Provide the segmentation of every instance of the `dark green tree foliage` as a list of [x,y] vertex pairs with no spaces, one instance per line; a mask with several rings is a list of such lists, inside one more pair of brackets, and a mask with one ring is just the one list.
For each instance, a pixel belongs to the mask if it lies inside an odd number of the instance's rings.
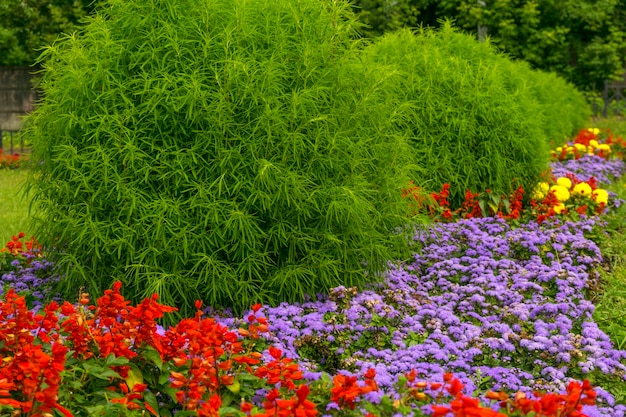
[[402,27],[415,27],[420,25],[438,27],[443,18],[453,19],[456,25],[465,31],[476,34],[479,26],[485,28],[493,43],[512,57],[529,62],[534,68],[557,73],[581,89],[588,90],[599,90],[603,88],[605,79],[616,78],[623,74],[626,61],[626,1],[622,0],[398,0],[356,0],[354,4],[360,18],[368,27],[363,31],[371,37]]
[[44,99],[29,120],[25,133],[34,142],[34,196],[44,215],[38,234],[47,246],[55,248],[58,263],[68,275],[62,284],[65,294],[74,294],[81,285],[98,293],[120,278],[129,297],[138,300],[157,292],[165,303],[179,306],[184,314],[192,311],[195,298],[212,305],[244,309],[256,302],[294,301],[338,285],[353,286],[377,280],[389,261],[403,254],[407,245],[397,230],[408,222],[401,192],[410,179],[411,149],[402,135],[389,128],[403,113],[390,102],[395,94],[392,69],[362,66],[354,54],[356,21],[348,5],[337,1],[293,0],[113,0],[81,31],[50,47],[42,58]]
[[73,31],[80,20],[93,11],[97,6],[97,2],[90,0],[1,0],[0,5],[0,66],[22,65],[32,65],[44,46],[50,44],[62,33],[67,33]]
[[464,199],[465,191],[480,192],[490,188],[494,193],[509,194],[519,183],[527,190],[532,189],[548,166],[548,151],[546,138],[542,128],[541,106],[533,97],[522,72],[505,57],[500,55],[487,43],[479,43],[471,36],[455,31],[448,22],[439,30],[423,29],[416,34],[406,29],[383,36],[369,47],[368,56],[371,61],[384,64],[395,63],[403,74],[403,99],[412,102],[413,117],[402,127],[410,132],[417,157],[416,162],[423,170],[420,183],[430,190],[437,190],[445,183],[450,183],[450,199],[453,206],[458,207]]

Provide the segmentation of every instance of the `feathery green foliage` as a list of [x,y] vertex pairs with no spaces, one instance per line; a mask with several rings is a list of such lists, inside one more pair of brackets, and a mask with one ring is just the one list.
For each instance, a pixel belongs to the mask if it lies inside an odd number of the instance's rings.
[[367,49],[368,60],[374,63],[396,64],[403,73],[401,89],[404,93],[402,99],[412,103],[412,118],[399,128],[408,130],[412,138],[411,142],[417,154],[416,162],[422,169],[418,180],[428,190],[439,190],[444,183],[450,183],[450,200],[453,206],[460,206],[466,191],[480,192],[488,188],[499,194],[508,194],[518,185],[523,185],[525,190],[532,189],[548,167],[548,150],[543,129],[541,106],[533,97],[523,73],[504,56],[499,54],[487,43],[479,43],[473,37],[456,31],[448,21],[440,30],[421,29],[415,33],[405,30],[385,35]]
[[531,69],[527,64],[521,61],[514,62],[523,71],[529,82],[533,95],[542,106],[543,120],[543,128],[551,149],[561,145],[575,135],[581,129],[588,126],[588,122],[591,116],[591,108],[584,96],[575,86],[556,74]]
[[129,297],[137,301],[156,292],[165,304],[177,305],[184,314],[194,311],[194,300],[241,310],[256,302],[294,301],[339,285],[353,286],[376,280],[389,261],[407,253],[404,237],[396,231],[407,224],[407,207],[400,194],[411,177],[411,149],[403,135],[389,128],[404,116],[402,107],[392,106],[396,72],[382,66],[364,66],[357,58],[354,32],[358,26],[347,2],[329,0],[208,0],[111,0],[81,31],[49,47],[42,57],[44,99],[29,119],[25,133],[33,140],[35,167],[31,183],[35,201],[43,214],[37,235],[43,244],[56,250],[56,261],[64,270],[63,292],[73,295],[81,285],[98,293],[120,278]]

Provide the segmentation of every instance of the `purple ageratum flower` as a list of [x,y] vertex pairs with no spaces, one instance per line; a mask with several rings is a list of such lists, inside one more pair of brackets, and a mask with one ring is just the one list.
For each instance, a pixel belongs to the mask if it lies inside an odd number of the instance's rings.
[[[269,319],[273,342],[283,348],[287,355],[299,359],[310,375],[320,375],[321,363],[300,356],[304,351],[301,344],[308,340],[308,351],[326,355],[322,362],[339,364],[338,372],[361,375],[371,367],[376,367],[379,387],[394,396],[393,385],[399,375],[415,369],[424,380],[431,380],[450,370],[469,386],[478,386],[477,374],[484,380],[481,385],[514,392],[520,390],[530,393],[533,389],[563,390],[568,377],[597,370],[608,375],[624,374],[624,352],[616,350],[592,320],[593,305],[583,297],[591,279],[590,273],[602,261],[598,246],[584,236],[599,220],[590,218],[577,223],[554,220],[540,224],[526,224],[514,229],[502,219],[487,218],[464,220],[451,224],[440,224],[417,230],[415,239],[420,248],[411,263],[392,263],[384,282],[352,294],[345,288],[336,288],[334,297],[319,296],[302,304],[283,304],[275,308],[265,307],[263,311]],[[593,410],[622,412],[610,404],[610,394]]]
[[607,160],[595,155],[590,155],[584,154],[577,160],[558,161],[551,164],[553,174],[557,177],[563,177],[569,174],[573,174],[579,179],[583,181],[587,181],[592,177],[602,184],[609,184],[623,175],[626,171],[626,164],[620,159],[615,159]]
[[52,290],[62,277],[56,273],[53,263],[45,259],[27,254],[21,259],[16,259],[11,262],[12,270],[4,273],[1,278],[0,293],[9,287],[14,289],[17,293],[30,294],[29,300],[32,300],[32,309],[36,311],[40,309],[47,303],[53,300],[61,302],[61,297]]

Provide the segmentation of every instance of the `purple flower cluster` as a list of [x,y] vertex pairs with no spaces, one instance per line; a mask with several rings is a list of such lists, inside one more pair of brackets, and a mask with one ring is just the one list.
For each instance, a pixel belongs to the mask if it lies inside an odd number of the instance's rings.
[[[569,380],[591,378],[597,372],[626,384],[626,352],[617,350],[592,319],[594,305],[585,299],[585,291],[595,278],[594,269],[602,259],[598,247],[583,234],[593,228],[593,221],[532,223],[513,228],[502,219],[482,218],[437,225],[417,231],[415,239],[420,249],[411,263],[392,264],[384,283],[359,291],[353,288],[335,288],[329,295],[301,304],[282,304],[275,308],[263,307],[263,313],[269,320],[275,343],[307,366],[311,378],[318,377],[321,371],[362,375],[368,368],[376,368],[378,386],[391,393],[399,375],[415,369],[423,380],[441,380],[443,372],[452,372],[466,383],[469,394],[475,389],[502,389],[510,392],[540,390],[563,391]],[[624,416],[624,406],[612,407],[613,399],[607,392],[598,389],[600,406],[589,412],[605,416]]]
[[579,159],[575,160],[558,161],[552,163],[552,171],[557,178],[566,176],[567,173],[574,174],[579,180],[586,181],[593,176],[599,183],[608,184],[621,177],[626,171],[626,164],[620,159],[613,159],[607,160],[596,155],[583,154]]
[[35,254],[25,253],[15,257],[11,262],[11,269],[7,271],[2,271],[0,293],[1,294],[10,287],[14,289],[17,293],[27,294],[27,299],[34,310],[38,310],[51,300],[61,301],[60,297],[53,290],[60,279],[60,276],[54,272],[54,264],[44,258],[38,256]]

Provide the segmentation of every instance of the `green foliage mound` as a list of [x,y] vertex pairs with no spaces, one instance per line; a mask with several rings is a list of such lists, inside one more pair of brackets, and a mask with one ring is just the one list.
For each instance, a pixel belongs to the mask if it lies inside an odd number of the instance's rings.
[[399,128],[408,130],[417,156],[416,163],[422,168],[418,181],[428,190],[439,190],[444,183],[450,183],[450,200],[452,205],[458,207],[464,199],[465,191],[479,192],[489,189],[497,193],[509,194],[520,183],[526,190],[532,189],[548,166],[548,149],[542,126],[541,106],[533,97],[522,73],[514,68],[508,58],[499,54],[487,43],[479,43],[471,36],[458,32],[447,22],[440,30],[422,29],[416,32],[402,30],[384,36],[367,48],[367,59],[372,62],[388,64],[395,63],[403,74],[402,83],[403,99],[412,103],[412,118]]
[[29,121],[26,134],[33,139],[36,168],[30,184],[43,214],[37,235],[56,252],[56,261],[67,274],[62,290],[73,295],[81,285],[98,293],[120,278],[129,297],[136,301],[157,292],[164,303],[181,307],[183,315],[193,310],[194,299],[241,310],[256,302],[294,301],[338,285],[352,286],[376,280],[389,261],[404,253],[405,239],[396,230],[407,222],[406,203],[400,195],[410,178],[411,148],[404,137],[389,127],[402,117],[401,108],[390,105],[396,93],[393,69],[363,66],[358,60],[354,33],[358,27],[347,3],[317,0],[210,0],[112,0],[79,32],[53,45],[42,55],[44,99]]
[[592,114],[591,107],[583,94],[575,86],[556,74],[530,69],[527,64],[517,61],[516,64],[520,66],[525,72],[534,96],[542,107],[544,125],[543,128],[551,148],[562,145],[566,141],[576,135],[580,129],[587,127]]

